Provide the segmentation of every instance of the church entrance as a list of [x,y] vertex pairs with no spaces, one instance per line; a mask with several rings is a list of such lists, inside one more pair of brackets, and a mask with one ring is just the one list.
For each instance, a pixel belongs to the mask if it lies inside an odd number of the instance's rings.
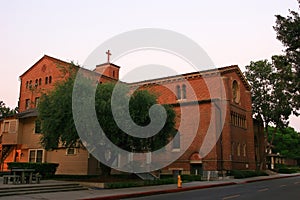
[[203,171],[203,168],[202,163],[191,163],[190,166],[190,174],[195,175],[202,175]]

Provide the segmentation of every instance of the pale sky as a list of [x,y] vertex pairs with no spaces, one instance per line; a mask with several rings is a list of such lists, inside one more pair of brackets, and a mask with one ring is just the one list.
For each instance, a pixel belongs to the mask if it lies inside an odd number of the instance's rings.
[[[297,0],[253,0],[249,1],[235,0],[214,0],[210,1],[192,0],[185,1],[179,0],[129,0],[123,1],[112,0],[108,1],[100,0],[95,1],[89,0],[85,1],[73,0],[44,0],[8,1],[0,0],[0,57],[1,61],[0,86],[0,100],[4,101],[7,106],[14,108],[17,104],[19,93],[19,76],[23,73],[45,54],[67,61],[74,61],[79,64],[83,64],[90,53],[99,45],[111,37],[127,31],[142,28],[158,28],[172,30],[187,36],[199,44],[207,53],[217,67],[237,64],[244,71],[244,66],[253,61],[268,59],[273,55],[282,53],[283,47],[276,38],[276,34],[272,27],[275,23],[275,14],[288,15],[288,9],[299,11]],[[290,125],[300,132],[300,118],[292,117]],[[120,73],[122,74],[122,67]]]

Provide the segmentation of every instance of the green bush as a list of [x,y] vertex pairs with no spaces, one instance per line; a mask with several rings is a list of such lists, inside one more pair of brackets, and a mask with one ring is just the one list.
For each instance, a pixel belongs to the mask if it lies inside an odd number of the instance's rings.
[[156,185],[171,184],[176,183],[177,179],[176,181],[174,178],[164,178],[164,179],[148,180],[144,181],[144,185],[150,186],[151,185]]
[[35,169],[35,172],[41,174],[43,178],[47,178],[52,177],[55,173],[59,164],[55,163],[36,163],[14,162],[9,162],[11,163],[7,163],[9,169],[15,168],[30,169]]
[[201,181],[201,176],[199,175],[181,175],[181,178],[183,182],[197,181]]
[[297,169],[291,168],[281,168],[277,170],[279,172],[277,173],[289,174],[293,173],[297,173]]
[[233,178],[239,179],[252,177],[259,176],[265,176],[269,175],[262,171],[258,171],[242,170],[231,170],[229,174],[230,175],[235,177]]
[[118,188],[124,188],[133,187],[142,186],[142,183],[136,182],[116,182],[114,183],[107,183],[105,184],[105,188],[115,189]]

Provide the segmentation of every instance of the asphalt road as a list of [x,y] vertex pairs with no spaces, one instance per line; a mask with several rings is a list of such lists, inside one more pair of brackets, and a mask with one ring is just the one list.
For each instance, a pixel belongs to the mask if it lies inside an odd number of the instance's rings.
[[132,198],[132,200],[137,200],[135,199],[144,200],[197,200],[219,200],[217,199],[226,200],[264,200],[268,199],[273,200],[300,200],[300,176],[296,177],[271,180],[242,184],[204,189],[183,192],[149,196],[145,197]]

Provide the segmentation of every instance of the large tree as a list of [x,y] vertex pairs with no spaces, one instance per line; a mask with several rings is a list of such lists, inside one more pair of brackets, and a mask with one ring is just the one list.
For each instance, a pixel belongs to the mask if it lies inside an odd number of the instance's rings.
[[[290,10],[290,15],[286,17],[280,15],[276,15],[276,24],[274,28],[277,34],[277,39],[280,40],[285,47],[285,52],[289,62],[291,63],[293,70],[293,74],[294,75],[289,78],[293,81],[293,87],[289,88],[291,92],[295,93],[292,104],[293,103],[299,110],[300,106],[300,80],[299,82],[300,76],[300,20],[299,13]],[[298,1],[300,5],[300,0],[298,0]]]
[[[56,149],[61,145],[67,147],[82,146],[82,142],[76,130],[72,112],[72,93],[74,84],[75,76],[74,75],[57,85],[55,89],[51,92],[42,96],[38,107],[39,115],[42,125],[42,135],[41,142],[45,149],[50,150]],[[152,151],[161,148],[168,142],[170,138],[176,134],[174,129],[175,121],[175,112],[169,105],[163,105],[167,115],[166,122],[161,130],[155,135],[151,137],[145,138],[134,137],[126,133],[119,127],[114,118],[111,101],[113,92],[115,87],[114,83],[104,83],[97,86],[95,96],[95,107],[98,121],[105,134],[114,144],[123,149],[128,151],[143,152]],[[131,119],[139,126],[147,126],[151,120],[149,114],[150,107],[158,103],[155,95],[145,90],[137,90],[132,94],[126,86],[122,85],[117,97],[118,103],[113,105],[118,114],[124,113],[125,107],[124,101],[129,100],[129,111]],[[81,85],[82,96],[85,97],[85,92],[89,90],[89,79],[84,79]],[[102,173],[110,174],[110,168],[101,164]],[[131,125],[128,123],[127,130],[132,130]],[[111,155],[111,159],[115,158]]]
[[[266,139],[270,138],[266,143],[268,150],[272,147],[274,136],[278,129],[284,128],[288,125],[289,121],[289,117],[294,111],[296,114],[296,110],[292,103],[293,96],[294,94],[289,91],[289,89],[293,83],[290,79],[292,73],[292,68],[285,56],[273,56],[271,62],[264,60],[259,61],[255,62],[251,62],[250,65],[246,66],[246,70],[245,75],[251,86],[252,96],[252,104],[254,117],[263,121],[265,133]],[[273,125],[274,129],[270,133],[268,127]]]

